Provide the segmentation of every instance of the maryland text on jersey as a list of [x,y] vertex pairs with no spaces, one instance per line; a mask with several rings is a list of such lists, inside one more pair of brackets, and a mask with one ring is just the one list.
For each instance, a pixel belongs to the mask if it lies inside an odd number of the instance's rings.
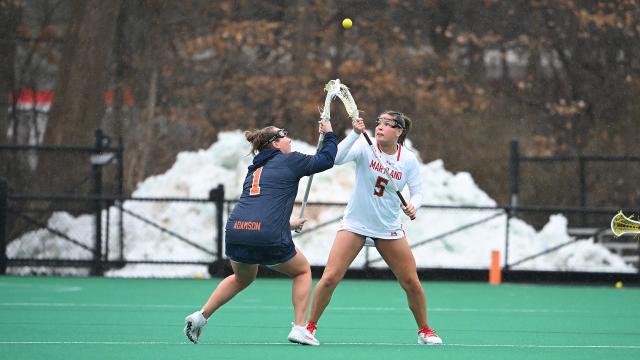
[[[384,173],[384,170],[383,165],[378,162],[374,159],[372,159],[370,163],[370,167],[374,170],[380,173]],[[399,181],[402,177],[402,172],[393,169],[389,169],[389,173],[391,177]]]

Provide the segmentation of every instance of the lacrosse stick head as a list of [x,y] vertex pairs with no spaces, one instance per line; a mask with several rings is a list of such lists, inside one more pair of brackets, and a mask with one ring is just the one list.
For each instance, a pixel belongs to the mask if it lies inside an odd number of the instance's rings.
[[350,118],[354,119],[359,117],[359,112],[356,104],[347,86],[343,84],[339,84],[339,90],[337,94],[338,97],[342,102]]
[[611,224],[611,229],[615,236],[620,236],[626,233],[633,233],[640,234],[640,221],[631,220],[631,219],[627,217],[621,212],[617,213],[612,219]]
[[321,119],[326,120],[330,120],[330,105],[332,100],[337,96],[340,91],[341,84],[339,79],[334,79],[336,80],[331,80],[325,85],[324,89],[326,93],[325,101],[323,109],[321,112]]

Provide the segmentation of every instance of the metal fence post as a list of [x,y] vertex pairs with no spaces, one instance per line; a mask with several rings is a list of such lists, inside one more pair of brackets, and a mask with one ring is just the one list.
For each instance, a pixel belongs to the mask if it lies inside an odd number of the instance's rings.
[[214,262],[209,265],[209,274],[212,276],[220,276],[224,274],[223,246],[223,238],[224,234],[223,223],[224,201],[224,185],[219,184],[217,188],[211,190],[209,194],[209,200],[215,202],[216,210],[216,233],[215,237],[216,253],[216,258]]
[[510,167],[509,165],[510,173],[510,199],[509,199],[511,207],[516,207],[518,202],[519,182],[519,163],[520,159],[519,150],[519,144],[517,140],[513,140],[510,144]]
[[[583,156],[578,156],[578,162],[579,180],[580,186],[579,184],[580,198],[580,207],[584,210],[586,203],[586,187],[585,164],[585,160]],[[586,214],[583,210],[581,213],[581,226],[586,226]]]
[[505,233],[505,243],[504,258],[504,262],[503,271],[509,271],[509,260],[508,256],[509,252],[510,224],[510,220],[512,216],[512,209],[511,207],[507,207],[505,208],[507,217],[506,216]]
[[369,246],[365,246],[365,261],[364,268],[365,270],[369,270],[370,266],[370,261]]
[[7,206],[8,200],[8,187],[7,182],[4,178],[0,178],[0,274],[6,274],[7,264],[7,259],[6,248],[7,244],[6,231]]
[[101,261],[102,253],[102,201],[98,198],[102,196],[102,165],[98,158],[102,151],[104,136],[102,130],[98,129],[95,132],[95,141],[94,156],[96,157],[92,162],[93,190],[93,195],[95,196],[94,205],[94,238],[93,261],[90,274],[94,276],[99,276],[103,275],[103,270]]
[[124,261],[124,225],[123,202],[122,198],[124,197],[124,148],[123,141],[122,137],[119,137],[119,141],[116,153],[117,165],[118,189],[118,195],[120,198],[117,203],[119,211],[118,218],[118,230],[119,252],[119,261]]

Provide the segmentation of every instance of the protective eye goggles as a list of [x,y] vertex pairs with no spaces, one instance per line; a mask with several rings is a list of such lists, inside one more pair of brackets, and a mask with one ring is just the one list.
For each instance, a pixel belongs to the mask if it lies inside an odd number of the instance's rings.
[[381,125],[388,126],[388,127],[404,129],[404,126],[401,124],[396,120],[391,120],[386,118],[380,117],[379,116],[376,120],[376,126]]
[[288,131],[285,129],[279,129],[269,140],[265,142],[264,146],[266,146],[272,142],[278,139],[286,137],[288,135]]

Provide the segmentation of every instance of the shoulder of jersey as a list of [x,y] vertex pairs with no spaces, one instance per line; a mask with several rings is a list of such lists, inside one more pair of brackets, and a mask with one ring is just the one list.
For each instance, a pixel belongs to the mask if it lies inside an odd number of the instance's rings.
[[415,153],[414,152],[415,150],[407,148],[406,146],[402,145],[401,149],[401,153],[400,158],[405,160],[412,161],[417,161],[417,157]]

